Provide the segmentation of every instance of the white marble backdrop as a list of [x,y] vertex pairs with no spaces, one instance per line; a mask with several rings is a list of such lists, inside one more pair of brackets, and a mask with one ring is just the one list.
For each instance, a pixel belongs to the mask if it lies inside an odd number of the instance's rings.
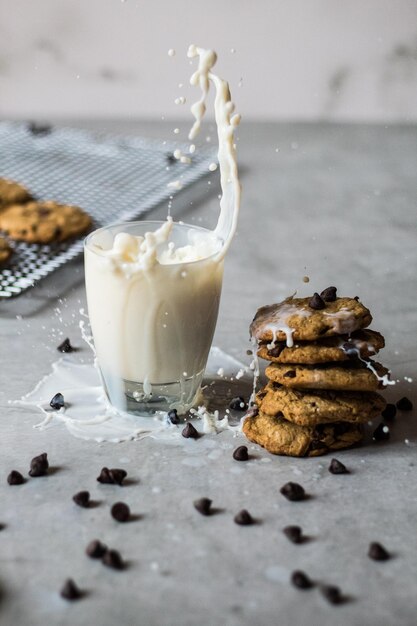
[[[190,68],[184,52],[190,42],[215,48],[219,52],[218,72],[229,79],[240,111],[246,118],[273,119],[408,121],[417,119],[417,0],[206,0],[0,0],[0,118],[114,117],[182,118],[189,114],[187,106],[175,105],[174,100],[182,95],[188,97],[188,79]],[[167,55],[169,48],[177,50],[174,58]]]

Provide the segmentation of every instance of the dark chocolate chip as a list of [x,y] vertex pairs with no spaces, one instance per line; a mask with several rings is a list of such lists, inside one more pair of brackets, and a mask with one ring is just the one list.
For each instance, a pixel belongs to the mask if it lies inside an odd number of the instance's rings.
[[279,344],[267,351],[268,356],[275,357],[279,357],[285,346],[284,344]]
[[390,555],[384,547],[380,543],[376,542],[373,542],[369,544],[368,555],[371,559],[380,561],[384,561],[390,559]]
[[182,436],[186,438],[198,439],[199,438],[199,434],[198,432],[193,425],[189,422],[188,422],[182,431]]
[[343,602],[343,597],[339,587],[332,585],[321,585],[320,590],[322,594],[329,603],[334,604],[339,604]]
[[90,503],[90,495],[88,491],[80,491],[73,496],[73,501],[79,506],[83,508],[88,508]]
[[293,482],[288,482],[282,486],[280,490],[280,493],[285,496],[288,500],[293,501],[299,501],[304,500],[306,496],[304,488],[300,484]]
[[343,463],[334,458],[331,461],[328,469],[330,473],[335,474],[346,474],[350,473],[349,471]]
[[387,404],[383,411],[381,412],[382,418],[388,421],[392,421],[395,418],[397,411],[395,404],[389,404],[391,403]]
[[43,453],[31,459],[29,474],[32,477],[40,477],[46,475],[49,465],[47,458],[47,453]]
[[102,563],[107,566],[114,569],[121,570],[125,567],[121,556],[119,552],[115,550],[107,550],[104,554],[102,558]]
[[247,404],[244,399],[243,397],[239,396],[234,398],[233,398],[229,404],[229,408],[232,410],[239,411],[245,411],[247,408]]
[[337,288],[333,286],[330,286],[322,291],[319,296],[326,302],[332,302],[336,301],[337,297]]
[[80,591],[77,586],[72,579],[67,579],[62,588],[60,592],[60,595],[67,600],[73,601],[79,599],[82,595]]
[[122,502],[117,502],[112,506],[111,510],[111,514],[114,519],[119,522],[123,523],[128,521],[130,517],[130,510],[129,506]]
[[204,497],[194,501],[193,504],[194,508],[201,514],[205,516],[209,516],[211,513],[211,508],[212,500],[208,498]]
[[179,419],[177,410],[175,409],[173,409],[169,411],[167,415],[170,422],[175,425],[180,423],[180,419]]
[[35,122],[29,122],[27,125],[27,129],[32,135],[37,136],[44,136],[50,134],[52,131],[52,126],[48,124],[42,124]]
[[295,378],[296,376],[296,371],[294,370],[289,370],[284,373],[284,377],[291,378]]
[[92,540],[88,545],[86,549],[86,554],[91,558],[102,558],[105,553],[107,550],[107,546],[103,544],[98,540]]
[[9,474],[7,478],[7,480],[8,484],[12,486],[15,485],[19,485],[24,484],[25,480],[21,473],[15,470],[12,470]]
[[373,434],[373,440],[376,441],[385,441],[389,439],[390,438],[390,434],[388,426],[382,422],[381,422],[374,431]]
[[321,297],[316,291],[310,301],[309,299],[308,306],[311,308],[315,310],[319,310],[324,309],[326,305],[324,301]]
[[251,515],[246,509],[243,509],[237,513],[234,518],[234,522],[239,525],[251,525],[255,523],[255,522]]
[[410,411],[413,409],[413,405],[411,401],[406,397],[404,397],[397,401],[396,406],[399,410],[404,411]]
[[296,525],[291,525],[283,528],[283,532],[286,537],[294,544],[298,544],[302,543],[303,538],[302,533],[302,528]]
[[58,393],[54,395],[55,396],[51,399],[50,404],[51,408],[58,410],[64,407],[65,404],[64,399],[62,393]]
[[40,205],[37,209],[38,216],[41,217],[46,217],[51,214],[51,209],[47,207],[41,206]]
[[238,461],[245,461],[249,460],[248,450],[247,446],[242,445],[236,448],[233,453],[233,459],[237,460]]
[[296,588],[304,590],[312,588],[314,586],[312,581],[303,571],[297,570],[291,574],[291,582]]
[[346,342],[342,344],[342,350],[344,351],[348,358],[355,359],[359,356],[360,352],[357,347],[355,347],[352,343]]
[[165,157],[169,164],[173,164],[177,163],[177,159],[175,157],[173,153],[166,153]]
[[71,344],[69,338],[66,338],[57,348],[58,351],[62,353],[69,353],[77,350],[77,348],[74,348]]
[[128,473],[124,470],[115,468],[109,469],[107,467],[103,467],[101,471],[99,476],[97,477],[97,481],[103,484],[116,484],[122,486],[124,480]]

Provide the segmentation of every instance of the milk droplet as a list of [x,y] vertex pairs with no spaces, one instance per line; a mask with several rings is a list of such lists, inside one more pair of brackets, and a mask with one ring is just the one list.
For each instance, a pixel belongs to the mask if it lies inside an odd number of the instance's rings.
[[217,164],[213,162],[214,163],[210,163],[209,168],[210,171],[214,171],[217,170]]
[[173,132],[175,133],[173,134],[179,134],[180,131],[179,128],[175,128]]
[[168,56],[170,57],[174,57],[176,53],[176,51],[172,48],[168,50]]

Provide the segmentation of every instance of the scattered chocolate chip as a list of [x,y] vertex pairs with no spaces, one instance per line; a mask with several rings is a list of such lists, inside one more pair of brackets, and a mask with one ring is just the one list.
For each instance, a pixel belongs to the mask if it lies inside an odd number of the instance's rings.
[[88,491],[80,491],[73,496],[73,501],[79,506],[84,508],[88,508],[90,503],[90,495]]
[[58,410],[64,407],[65,402],[62,393],[58,393],[54,395],[55,396],[51,399],[50,404],[51,408]]
[[62,353],[69,353],[77,350],[77,348],[74,348],[71,344],[69,338],[66,338],[57,348],[58,351]]
[[237,460],[238,461],[245,461],[249,460],[248,450],[247,446],[242,445],[236,448],[233,453],[233,459]]
[[73,601],[78,599],[82,596],[81,592],[76,585],[72,579],[67,579],[62,588],[60,592],[60,595],[67,600]]
[[115,468],[109,469],[107,467],[103,467],[101,471],[99,476],[97,477],[97,481],[103,484],[116,484],[122,486],[124,480],[128,473],[124,470]]
[[234,398],[233,398],[229,404],[229,408],[232,410],[241,411],[245,411],[247,408],[247,404],[244,399],[243,397],[239,396]]
[[295,378],[296,376],[296,371],[294,370],[289,370],[284,373],[284,377],[291,378]]
[[111,510],[111,514],[114,519],[119,522],[123,523],[128,521],[130,517],[130,510],[129,506],[122,502],[117,502],[112,506]]
[[251,525],[255,523],[255,522],[251,515],[246,509],[243,509],[237,513],[234,518],[234,522],[239,525]]
[[303,538],[302,533],[302,528],[296,525],[291,525],[283,528],[283,532],[286,537],[294,544],[298,544],[302,543]]
[[211,513],[211,508],[212,500],[208,498],[204,497],[194,501],[193,504],[194,508],[201,514],[205,516],[209,516]]
[[321,585],[320,590],[322,594],[329,603],[334,604],[339,604],[343,602],[343,597],[339,587],[332,585]]
[[337,288],[333,286],[330,286],[322,291],[319,296],[326,302],[332,302],[336,301],[337,297]]
[[32,135],[37,136],[44,136],[50,134],[52,131],[52,126],[48,124],[42,124],[35,122],[29,122],[27,125],[27,129]]
[[10,486],[19,485],[24,484],[25,480],[21,473],[15,470],[12,470],[9,474],[7,478],[7,481]]
[[125,567],[121,556],[119,552],[115,550],[107,550],[104,554],[102,558],[102,563],[107,566],[114,569],[121,570]]
[[319,310],[324,309],[326,305],[324,301],[316,291],[310,301],[309,299],[308,306],[311,308],[315,310]]
[[399,410],[404,411],[410,411],[413,409],[413,405],[411,401],[406,397],[404,397],[397,401],[396,406]]
[[189,422],[188,422],[182,431],[182,436],[186,438],[198,439],[199,438],[199,434],[198,432],[193,425]]
[[107,546],[103,544],[98,540],[92,540],[88,545],[86,549],[86,554],[91,558],[102,558],[105,553],[107,550]]
[[175,164],[177,161],[173,153],[166,153],[165,157],[169,164]]
[[388,421],[392,421],[395,418],[397,411],[395,404],[387,404],[383,411],[381,412],[382,418]]
[[173,409],[169,411],[167,415],[170,422],[175,425],[180,423],[180,418],[179,420],[178,414],[176,409]]
[[335,474],[346,474],[350,473],[349,471],[343,463],[334,458],[331,461],[328,469],[330,473]]
[[390,555],[384,547],[380,543],[376,542],[372,542],[369,546],[368,555],[371,559],[381,561],[388,560],[390,557]]
[[309,577],[302,571],[296,569],[291,575],[291,582],[296,588],[304,590],[309,589],[313,587],[313,583]]
[[32,477],[40,477],[46,475],[49,465],[47,458],[47,453],[43,453],[31,459],[29,474]]
[[282,486],[280,490],[280,493],[285,496],[288,500],[293,501],[299,501],[304,500],[306,496],[304,488],[300,484],[293,482],[288,482]]
[[373,433],[372,437],[374,441],[385,441],[389,439],[390,438],[390,434],[389,429],[387,425],[381,422],[376,428]]

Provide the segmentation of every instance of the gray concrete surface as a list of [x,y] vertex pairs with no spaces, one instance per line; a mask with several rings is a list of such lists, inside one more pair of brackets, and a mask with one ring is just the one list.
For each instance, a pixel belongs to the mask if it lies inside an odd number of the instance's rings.
[[[415,411],[399,415],[387,443],[377,445],[368,438],[362,447],[336,454],[352,471],[349,476],[333,476],[326,471],[330,458],[302,459],[274,457],[254,446],[250,462],[238,464],[230,455],[237,442],[227,432],[214,437],[209,449],[202,439],[186,449],[149,440],[119,444],[97,444],[73,439],[61,425],[42,432],[32,430],[40,415],[8,403],[31,389],[57,358],[56,346],[64,335],[80,346],[78,309],[86,303],[80,262],[57,273],[55,282],[33,291],[32,298],[0,306],[0,425],[0,567],[0,624],[7,626],[69,625],[214,626],[220,625],[341,626],[414,626],[417,622],[417,431]],[[306,125],[241,125],[238,156],[242,167],[243,203],[238,234],[227,259],[224,290],[215,344],[237,357],[245,360],[249,323],[257,307],[283,298],[296,290],[303,295],[335,283],[341,295],[358,295],[374,314],[373,327],[385,334],[387,346],[379,359],[391,369],[398,384],[385,393],[392,402],[405,394],[416,402],[415,384],[403,378],[417,376],[416,292],[417,130],[413,127]],[[192,206],[181,194],[174,204],[174,217],[212,226],[218,213],[216,192],[204,181]],[[330,606],[317,590],[297,591],[287,582],[293,569],[303,569],[316,581],[339,585],[349,598],[342,606]],[[121,551],[129,565],[125,572],[114,572],[84,556],[85,545],[94,537]],[[54,471],[46,478],[32,479],[21,487],[8,487],[5,477],[12,468],[27,472],[31,457],[47,450]],[[100,124],[100,129],[152,136],[171,136],[171,125],[132,123]],[[95,479],[102,465],[126,468],[132,481],[125,488],[99,485]],[[109,505],[118,500],[126,501],[143,518],[121,526],[110,518]],[[289,503],[278,490],[288,480],[300,482],[312,496],[307,502]],[[87,594],[81,601],[69,605],[57,594],[65,578],[71,576]],[[289,543],[280,530],[287,524],[299,524],[312,539],[299,547]],[[382,542],[394,556],[388,563],[372,562],[366,555],[370,540]],[[192,509],[193,499],[207,495],[221,511],[206,519]],[[79,489],[88,489],[100,505],[89,510],[78,509],[70,498]],[[260,522],[251,528],[234,525],[233,514],[245,506]],[[76,358],[90,358],[85,347]],[[56,306],[61,308],[63,321],[59,322]],[[308,286],[301,281],[304,275],[311,277]],[[14,317],[25,310],[22,320]]]

